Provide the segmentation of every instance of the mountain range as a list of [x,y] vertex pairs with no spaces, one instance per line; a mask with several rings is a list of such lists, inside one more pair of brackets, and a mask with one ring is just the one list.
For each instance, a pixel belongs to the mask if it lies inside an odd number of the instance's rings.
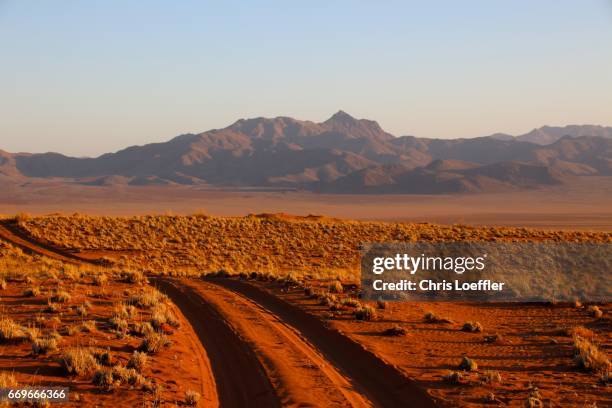
[[225,128],[178,136],[166,142],[135,146],[94,158],[75,158],[56,153],[33,154],[0,152],[0,183],[16,185],[37,181],[57,181],[96,186],[130,185],[134,186],[175,184],[220,187],[260,187],[298,189],[329,193],[451,193],[513,190],[563,184],[569,176],[612,176],[612,127],[577,125],[561,127],[541,127],[519,137],[500,133],[484,137],[456,139],[434,139],[409,136],[396,137],[386,132],[374,121],[354,118],[341,110],[322,123],[298,120],[287,117],[242,119]]

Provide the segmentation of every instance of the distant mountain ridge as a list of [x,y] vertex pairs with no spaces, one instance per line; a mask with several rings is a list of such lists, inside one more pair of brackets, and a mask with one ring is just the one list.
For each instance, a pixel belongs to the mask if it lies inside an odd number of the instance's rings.
[[396,137],[386,132],[374,121],[354,118],[341,110],[327,120],[320,123],[297,120],[289,117],[241,119],[226,128],[178,136],[166,142],[131,147],[94,158],[74,158],[55,153],[33,154],[0,152],[0,182],[21,183],[30,179],[51,180],[97,186],[128,185],[159,185],[172,184],[235,187],[271,187],[303,189],[331,193],[443,193],[497,191],[561,184],[568,176],[612,175],[612,127],[590,126],[543,127],[517,137],[501,134],[469,139],[432,139],[409,136]]

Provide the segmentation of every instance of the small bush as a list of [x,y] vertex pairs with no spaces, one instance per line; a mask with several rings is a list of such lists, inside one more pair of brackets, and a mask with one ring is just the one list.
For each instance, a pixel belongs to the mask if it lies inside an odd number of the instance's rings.
[[359,320],[364,320],[368,321],[370,320],[374,320],[377,316],[376,310],[372,307],[368,305],[367,305],[355,310],[354,314],[356,319]]
[[22,327],[11,319],[7,317],[0,318],[0,340],[5,342],[18,340],[22,339],[23,335],[23,331]]
[[479,378],[481,384],[488,384],[501,383],[502,379],[500,373],[497,371],[486,371],[480,375]]
[[84,305],[80,305],[76,307],[76,314],[82,317],[86,317],[88,314],[88,309]]
[[7,289],[7,282],[4,278],[0,278],[0,289],[4,290]]
[[397,325],[387,329],[383,332],[384,335],[389,336],[403,336],[407,334],[407,330],[404,328],[400,326]]
[[150,288],[131,297],[128,302],[141,308],[148,309],[152,308],[163,302],[167,300],[166,296],[153,288]]
[[61,290],[59,290],[54,292],[50,299],[51,299],[52,302],[63,303],[70,301],[71,297],[71,296],[68,292]]
[[386,302],[382,300],[378,300],[377,303],[377,308],[380,309],[386,309],[387,307],[387,302]]
[[597,319],[601,318],[603,316],[603,312],[598,306],[594,305],[587,307],[587,311],[589,315]]
[[485,343],[498,343],[503,342],[503,336],[499,334],[495,334],[491,335],[488,335],[483,338]]
[[40,295],[41,293],[40,287],[35,286],[27,289],[23,291],[23,296],[30,297],[35,297]]
[[96,322],[93,320],[88,320],[90,321],[86,321],[81,324],[81,331],[90,333],[96,331]]
[[198,403],[201,397],[199,393],[192,390],[188,390],[185,394],[185,404],[189,406],[197,406]]
[[128,368],[117,365],[112,368],[111,373],[114,380],[119,383],[124,383],[132,385],[141,385],[145,382],[145,378],[132,368]]
[[590,371],[599,372],[603,372],[610,369],[610,362],[604,352],[600,351],[595,345],[588,340],[579,336],[574,336],[574,346],[575,360],[578,367]]
[[466,356],[464,356],[458,368],[461,370],[466,371],[476,371],[478,370],[478,366],[476,362],[472,359],[471,359]]
[[98,386],[103,388],[108,389],[112,388],[114,384],[114,380],[113,378],[112,371],[107,368],[103,368],[105,369],[100,369],[96,370],[93,376],[92,383]]
[[72,348],[62,357],[62,363],[64,368],[68,374],[81,376],[95,372],[98,368],[98,364],[93,354],[89,349],[83,348]]
[[482,332],[483,328],[481,324],[478,322],[473,322],[469,321],[463,324],[462,330],[468,332],[473,332],[471,333],[478,332]]
[[140,346],[140,349],[148,353],[154,354],[158,352],[163,348],[168,346],[172,343],[165,334],[159,333],[153,331],[153,332],[146,334]]
[[319,296],[319,304],[325,306],[329,307],[330,306],[338,301],[336,295],[328,293],[326,293]]
[[328,286],[328,291],[331,293],[337,293],[335,294],[343,293],[343,286],[341,282],[336,280],[337,281],[331,282]]
[[52,338],[39,338],[35,339],[32,343],[32,353],[35,355],[46,354],[52,351],[56,351],[58,347],[57,346],[57,339],[50,337]]
[[100,364],[104,366],[112,366],[113,364],[113,358],[112,353],[108,350],[97,350],[92,353],[99,364]]
[[0,371],[0,388],[12,388],[17,387],[18,383],[14,375],[3,371]]
[[148,363],[148,355],[143,352],[134,351],[127,363],[127,367],[132,368],[141,373],[144,369]]
[[101,273],[99,274],[98,274],[93,277],[93,281],[94,285],[99,286],[104,286],[107,284],[108,280],[107,274]]
[[129,272],[124,272],[121,274],[122,280],[128,283],[135,284],[140,284],[146,282],[146,278],[142,272],[138,271],[127,271]]
[[352,307],[356,308],[360,308],[361,306],[361,304],[359,300],[354,298],[344,298],[343,300],[342,298],[341,304],[344,306]]
[[112,317],[110,318],[109,322],[112,328],[122,333],[127,333],[129,326],[128,321],[125,319],[117,317]]
[[60,309],[61,308],[59,304],[48,301],[47,306],[45,309],[45,312],[50,313],[57,313]]
[[461,383],[463,379],[463,375],[461,372],[455,371],[451,371],[446,375],[442,378],[447,382],[453,384],[461,384]]
[[443,318],[438,316],[434,313],[430,311],[425,313],[424,317],[424,321],[428,323],[452,323],[451,319]]

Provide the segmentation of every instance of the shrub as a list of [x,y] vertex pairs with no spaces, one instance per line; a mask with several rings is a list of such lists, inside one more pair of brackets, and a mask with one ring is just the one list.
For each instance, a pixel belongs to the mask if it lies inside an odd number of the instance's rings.
[[113,360],[112,353],[108,350],[97,350],[92,353],[99,364],[100,364],[104,366],[112,366],[113,364]]
[[52,302],[63,303],[70,301],[71,297],[71,296],[68,292],[61,290],[56,290],[50,298]]
[[151,324],[148,322],[144,322],[142,323],[136,323],[132,331],[133,334],[138,335],[145,336],[155,331]]
[[463,324],[462,330],[468,332],[482,332],[483,329],[481,324],[478,322],[473,322],[469,321]]
[[343,286],[341,282],[337,280],[333,282],[331,282],[328,286],[328,291],[331,293],[343,293]]
[[434,313],[430,311],[429,311],[425,313],[424,317],[424,321],[428,323],[452,323],[452,320],[446,318],[442,318],[438,316]]
[[178,320],[172,311],[164,304],[159,304],[153,309],[151,317],[151,323],[154,328],[160,330],[163,324],[167,324],[174,327],[178,327],[180,325]]
[[387,307],[387,302],[386,302],[382,300],[378,300],[377,303],[377,307],[380,309],[386,309]]
[[464,356],[458,368],[461,370],[466,371],[474,371],[478,370],[478,366],[476,362],[472,359],[471,359],[466,356]]
[[57,340],[54,338],[36,338],[32,343],[32,353],[35,355],[46,354],[49,352],[57,350]]
[[128,331],[129,325],[127,320],[122,318],[116,317],[111,317],[109,320],[109,324],[110,323],[112,328],[122,333],[126,333]]
[[148,363],[148,355],[143,352],[134,351],[127,363],[127,367],[135,369],[138,372],[142,372]]
[[354,298],[345,298],[343,299],[342,299],[341,303],[343,306],[347,306],[356,308],[360,308],[362,306],[361,305],[360,301]]
[[330,306],[338,301],[336,295],[328,293],[324,293],[319,296],[319,304],[325,306],[329,307]]
[[356,319],[359,320],[367,320],[367,321],[375,319],[377,315],[376,310],[372,307],[368,305],[367,305],[355,310],[354,314]]
[[132,385],[142,385],[145,381],[144,377],[135,370],[131,368],[124,367],[117,365],[112,368],[111,373],[113,380],[119,383],[126,383]]
[[461,383],[463,379],[463,375],[461,372],[455,371],[451,371],[446,375],[442,378],[447,382],[453,384],[459,384]]
[[484,336],[484,342],[487,343],[495,343],[502,342],[503,340],[503,336],[499,334],[492,334],[494,335],[490,335]]
[[140,349],[148,353],[154,354],[160,351],[164,347],[170,346],[171,342],[165,334],[159,333],[153,331],[145,335],[145,337],[140,345]]
[[34,327],[29,327],[22,330],[25,338],[29,341],[32,342],[37,339],[40,335],[40,331],[38,328]]
[[90,321],[86,321],[81,324],[81,331],[86,332],[92,332],[96,331],[96,322],[93,320],[88,320]]
[[0,318],[0,341],[13,341],[21,339],[23,336],[23,331],[21,326],[16,323],[11,319],[7,317]]
[[8,286],[6,280],[4,278],[0,278],[0,289],[5,290],[7,287]]
[[185,394],[185,404],[189,406],[197,406],[198,403],[201,397],[199,393],[192,390],[188,390]]
[[384,335],[389,336],[403,336],[407,334],[407,330],[404,328],[400,326],[397,325],[387,329],[383,332]]
[[47,306],[45,309],[45,312],[50,313],[57,313],[60,309],[60,305],[57,304],[50,301],[48,301]]
[[497,371],[486,371],[480,375],[479,379],[482,384],[487,384],[500,383],[502,379],[500,373]]
[[146,279],[143,273],[139,271],[126,271],[128,272],[123,272],[121,275],[123,281],[128,282],[126,283],[138,284],[146,282]]
[[602,372],[610,369],[610,362],[604,352],[600,351],[595,345],[588,340],[579,336],[574,336],[574,348],[575,360],[579,368],[581,368],[589,371]]
[[76,312],[78,315],[82,317],[86,317],[88,315],[88,311],[87,307],[83,305],[80,305],[76,307]]
[[107,368],[103,368],[105,369],[100,369],[96,370],[93,376],[92,383],[100,387],[108,389],[114,386],[114,381],[112,371]]
[[167,297],[152,287],[133,296],[129,299],[129,303],[137,306],[141,308],[152,308],[163,302],[167,301]]
[[601,318],[603,316],[603,312],[598,306],[594,305],[588,307],[587,311],[589,315],[597,319]]
[[582,326],[576,326],[564,330],[564,333],[566,336],[573,337],[579,336],[585,339],[593,340],[597,337],[595,333],[589,329],[586,328]]
[[0,388],[12,388],[17,387],[18,384],[14,375],[3,371],[0,371]]
[[98,367],[97,361],[92,353],[89,349],[79,347],[71,349],[63,356],[62,361],[63,366],[68,374],[79,375],[79,376],[93,373]]
[[99,274],[98,274],[93,277],[93,281],[94,285],[99,286],[103,286],[107,284],[108,280],[107,274],[101,273]]
[[34,297],[39,296],[41,292],[40,287],[36,286],[26,289],[23,293],[23,296],[30,297]]

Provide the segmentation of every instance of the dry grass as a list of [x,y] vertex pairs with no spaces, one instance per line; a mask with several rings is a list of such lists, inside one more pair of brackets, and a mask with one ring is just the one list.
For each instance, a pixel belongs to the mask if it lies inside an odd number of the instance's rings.
[[78,347],[69,350],[62,356],[62,364],[68,374],[80,376],[91,374],[98,369],[98,364],[93,353],[87,348]]
[[605,353],[599,349],[596,345],[587,339],[579,336],[574,336],[574,354],[576,363],[578,367],[586,370],[600,373],[609,371],[611,367],[611,363]]
[[188,216],[143,216],[127,218],[110,217],[66,216],[31,217],[20,219],[20,225],[36,239],[62,247],[86,251],[122,251],[131,255],[115,258],[117,264],[129,270],[142,270],[171,274],[199,274],[203,271],[214,272],[222,270],[228,273],[249,273],[254,270],[283,275],[291,272],[299,276],[307,274],[323,278],[339,277],[343,280],[356,280],[359,269],[359,245],[364,242],[454,241],[544,240],[578,242],[612,242],[612,233],[540,231],[517,228],[482,228],[458,225],[444,226],[425,224],[342,221],[323,218],[308,218],[268,215],[233,218]]

